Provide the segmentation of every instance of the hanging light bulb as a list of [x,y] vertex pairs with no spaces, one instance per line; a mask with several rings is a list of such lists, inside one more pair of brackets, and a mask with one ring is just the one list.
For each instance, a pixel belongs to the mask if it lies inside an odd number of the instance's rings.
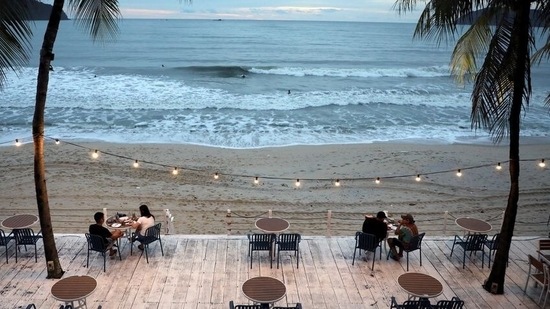
[[300,187],[301,183],[300,184],[300,179],[296,179],[295,185],[296,187]]
[[214,177],[214,179],[217,179],[215,180],[219,179],[219,175],[218,172],[215,172]]
[[172,172],[173,175],[177,175],[178,173],[178,168],[176,167],[175,166]]
[[55,144],[58,145],[60,144],[60,140],[59,139],[55,139]]
[[456,175],[459,177],[463,176],[462,175],[461,169],[458,169]]
[[15,146],[19,147],[19,145],[20,147],[22,143],[18,140],[20,139],[15,139]]
[[544,168],[546,164],[545,163],[545,159],[541,159],[541,161],[539,163],[539,167]]
[[135,160],[133,164],[134,169],[135,168],[138,168],[139,167],[139,163],[138,160]]
[[95,150],[92,154],[92,158],[97,159],[99,157],[99,153],[98,150]]
[[498,162],[496,168],[497,170],[501,170],[502,168],[501,164],[502,163]]
[[340,180],[338,179],[337,178],[334,185],[337,187],[340,187],[341,183],[340,185]]
[[415,179],[417,182],[421,181],[421,175],[419,174],[418,173]]
[[380,177],[378,177],[375,179],[375,183],[378,184],[380,183]]
[[254,184],[259,184],[259,178],[257,177],[255,177],[254,182]]

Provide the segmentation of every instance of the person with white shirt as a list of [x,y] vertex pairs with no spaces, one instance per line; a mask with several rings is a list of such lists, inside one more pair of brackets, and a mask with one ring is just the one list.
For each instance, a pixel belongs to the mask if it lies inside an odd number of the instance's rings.
[[[134,234],[133,242],[135,240],[142,242],[145,237],[145,233],[148,228],[155,225],[155,217],[151,213],[147,205],[142,205],[139,207],[140,213],[140,217],[131,225],[136,231]],[[143,243],[137,246],[140,250],[144,250]]]

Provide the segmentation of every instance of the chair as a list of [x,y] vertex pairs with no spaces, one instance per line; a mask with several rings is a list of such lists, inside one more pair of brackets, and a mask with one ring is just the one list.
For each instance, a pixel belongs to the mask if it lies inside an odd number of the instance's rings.
[[460,300],[458,297],[454,297],[450,300],[442,300],[438,301],[435,305],[431,305],[433,309],[462,309],[464,306],[464,301]]
[[450,256],[451,257],[454,250],[455,245],[458,245],[463,248],[463,270],[465,267],[465,262],[466,254],[469,250],[471,257],[471,254],[481,250],[482,256],[482,269],[484,266],[484,257],[485,253],[483,249],[484,244],[488,238],[487,234],[469,234],[464,238],[459,237],[461,236],[455,235]]
[[275,306],[270,309],[302,309],[302,307],[301,303],[297,303],[296,306],[292,307],[285,307]]
[[34,304],[31,304],[27,305],[26,309],[36,309],[36,306]]
[[281,234],[276,238],[277,252],[277,270],[279,267],[280,259],[280,255],[281,251],[294,251],[296,256],[297,264],[297,269],[299,266],[299,244],[301,240],[301,234]]
[[542,256],[543,257],[548,260],[550,260],[550,252],[546,252],[546,255],[544,251],[550,251],[550,239],[540,239],[538,244],[538,248],[537,252],[539,256],[539,260]]
[[[407,267],[407,271],[409,271],[409,253],[414,251],[419,250],[420,254],[420,266],[422,266],[422,253],[421,246],[423,238],[425,235],[425,233],[421,233],[411,238],[411,241],[409,242],[409,246],[403,249],[404,252],[406,252]],[[388,250],[387,256],[387,260],[388,260],[391,252],[389,251]]]
[[231,301],[229,303],[229,308],[232,309],[261,309],[261,306],[259,305],[234,305],[234,303],[235,302]]
[[492,238],[491,240],[486,240],[485,244],[483,245],[489,249],[488,260],[488,266],[490,269],[491,262],[491,258],[495,251],[498,249],[500,237],[500,233],[496,233]]
[[[529,262],[529,266],[526,283],[524,289],[524,295],[526,292],[529,280],[534,279],[536,284],[540,284],[542,288],[539,298],[538,302],[539,304],[545,291],[548,287],[549,277],[548,270],[548,266],[531,255],[528,255]],[[546,301],[546,296],[545,299]]]
[[[145,237],[138,241],[140,241],[144,248],[147,264],[148,262],[148,250],[149,244],[150,244],[156,241],[159,241],[161,249],[161,252],[162,256],[164,255],[161,237],[161,223],[158,223],[153,226],[148,228],[145,232]],[[131,255],[133,251],[133,243],[131,246]],[[135,236],[135,232],[134,235],[132,236]]]
[[406,301],[402,304],[398,304],[394,296],[392,296],[391,299],[390,309],[428,309],[433,308],[430,302],[427,298],[422,298],[418,300],[408,300]]
[[375,235],[371,234],[364,233],[360,231],[355,233],[355,238],[356,242],[355,245],[353,259],[352,264],[353,266],[357,249],[359,249],[359,254],[361,254],[361,250],[369,251],[373,253],[372,271],[374,268],[374,264],[376,256],[376,249],[380,247],[380,260],[381,258],[381,250],[380,243]]
[[276,234],[269,234],[259,233],[257,234],[249,234],[247,235],[249,242],[248,254],[250,257],[250,268],[252,268],[253,252],[256,251],[269,251],[270,263],[272,269],[272,264],[273,244],[276,238]]
[[16,248],[17,246],[15,257],[16,255],[16,261],[17,263],[18,256],[19,246],[23,245],[25,247],[25,251],[27,251],[27,245],[34,245],[35,251],[35,262],[37,262],[37,247],[36,243],[42,238],[39,231],[36,235],[33,230],[29,228],[25,228],[21,229],[14,229],[13,232],[15,240]]
[[5,246],[5,249],[6,263],[8,263],[8,246],[9,242],[13,239],[12,233],[6,236],[3,230],[0,229],[0,246]]
[[[103,257],[104,263],[104,273],[106,270],[106,252],[110,250],[110,249],[107,244],[105,244],[103,239],[101,236],[93,234],[87,233],[85,233],[85,234],[87,241],[87,262],[86,267],[90,266],[89,265],[89,259],[90,251],[93,251],[101,253]],[[120,250],[118,250],[119,258],[121,261],[121,257]]]

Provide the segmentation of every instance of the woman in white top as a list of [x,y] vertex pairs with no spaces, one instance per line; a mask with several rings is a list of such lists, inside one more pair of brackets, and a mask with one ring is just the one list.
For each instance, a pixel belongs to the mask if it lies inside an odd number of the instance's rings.
[[[151,214],[147,205],[141,205],[139,208],[140,212],[140,216],[137,221],[132,224],[132,227],[136,230],[135,235],[135,239],[141,242],[145,237],[145,231],[150,227],[155,226],[155,217]],[[138,245],[139,250],[143,250],[143,245],[142,244]]]

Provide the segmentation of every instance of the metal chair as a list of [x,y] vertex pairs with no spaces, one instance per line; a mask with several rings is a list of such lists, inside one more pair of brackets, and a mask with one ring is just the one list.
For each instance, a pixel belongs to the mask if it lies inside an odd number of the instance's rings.
[[460,300],[458,297],[454,297],[450,300],[440,300],[434,305],[432,305],[432,308],[437,309],[462,309],[464,306],[464,301]]
[[380,247],[380,260],[381,258],[381,250],[380,243],[375,235],[365,233],[358,231],[355,235],[355,240],[356,240],[353,257],[352,264],[353,266],[357,249],[359,249],[359,256],[361,253],[361,249],[369,252],[373,252],[372,271],[374,268],[374,264],[376,256],[376,249]]
[[[143,246],[144,252],[145,250],[146,260],[148,264],[148,248],[150,244],[154,242],[159,241],[161,249],[161,253],[163,257],[164,256],[162,243],[161,236],[161,223],[158,223],[153,226],[148,228],[145,232],[145,236],[140,240],[139,240]],[[131,253],[132,255],[133,247],[133,243],[131,246]]]
[[36,306],[34,304],[31,304],[27,305],[26,309],[36,309]]
[[491,240],[486,240],[485,244],[483,245],[489,249],[488,260],[488,266],[490,269],[491,265],[491,258],[492,256],[498,248],[499,244],[500,237],[500,233],[496,233],[492,238]]
[[[423,238],[425,235],[425,233],[421,233],[411,238],[409,245],[403,248],[403,251],[406,252],[407,267],[407,271],[409,271],[409,253],[414,251],[419,250],[420,260],[420,266],[422,266],[422,251],[421,246]],[[388,261],[391,251],[388,251],[387,255],[387,259]]]
[[21,229],[13,229],[13,233],[15,240],[16,248],[17,246],[15,257],[16,255],[16,261],[17,263],[18,256],[19,246],[23,245],[25,247],[25,251],[27,251],[27,245],[34,245],[35,251],[35,262],[37,262],[37,247],[36,243],[42,238],[40,230],[36,235],[33,230],[29,228],[23,228]]
[[253,252],[256,251],[269,251],[270,265],[272,269],[273,244],[276,238],[276,234],[267,234],[259,233],[257,234],[249,234],[247,235],[249,242],[248,254],[250,258],[250,268],[252,268]]
[[458,245],[463,248],[463,270],[465,267],[465,263],[466,253],[470,251],[470,255],[480,250],[482,254],[482,269],[484,266],[484,259],[485,253],[483,249],[485,243],[487,239],[487,234],[469,234],[464,238],[459,237],[461,236],[455,235],[450,256],[451,257],[454,250],[455,245]]
[[[542,296],[549,285],[550,276],[548,272],[548,265],[546,265],[542,262],[531,255],[528,255],[529,265],[526,283],[524,289],[524,295],[526,292],[529,280],[532,279],[534,280],[536,284],[540,284],[542,288],[541,293],[539,297],[538,303],[540,303]],[[546,296],[545,299],[546,302]],[[544,308],[544,306],[541,307]]]
[[290,307],[283,307],[277,306],[270,308],[273,309],[302,309],[302,307],[301,303],[296,303],[296,306]]
[[[87,262],[86,267],[90,266],[89,265],[89,259],[90,251],[93,251],[101,253],[103,257],[104,271],[105,273],[106,269],[106,252],[110,250],[110,249],[101,236],[93,234],[87,233],[85,233],[85,234],[87,241]],[[121,261],[121,257],[120,250],[118,250],[119,258]]]
[[402,304],[398,304],[394,296],[391,297],[390,309],[430,309],[434,307],[430,304],[430,301],[426,298],[422,298],[418,300],[407,300]]
[[281,234],[276,238],[277,252],[277,270],[279,267],[280,259],[280,255],[281,251],[294,251],[296,256],[297,268],[299,267],[299,244],[301,240],[301,234]]
[[259,305],[234,305],[234,303],[235,302],[231,301],[229,303],[229,309],[261,309],[261,306]]
[[13,233],[10,233],[10,234],[6,236],[3,230],[0,229],[0,246],[5,246],[5,251],[6,263],[8,263],[8,246],[9,242],[13,239]]

